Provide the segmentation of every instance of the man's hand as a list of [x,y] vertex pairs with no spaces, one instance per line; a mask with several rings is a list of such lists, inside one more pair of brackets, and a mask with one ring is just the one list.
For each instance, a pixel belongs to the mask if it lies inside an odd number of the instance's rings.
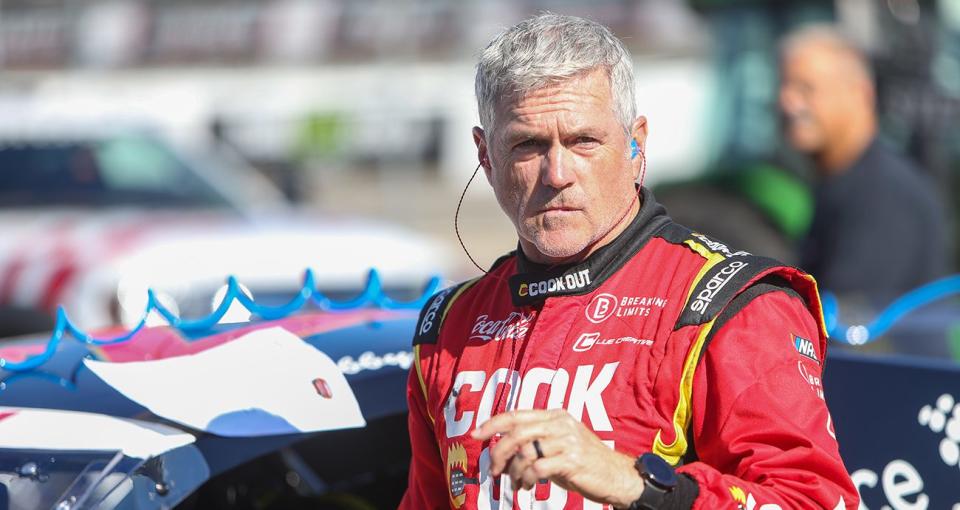
[[[500,438],[490,450],[492,476],[497,477],[506,472],[510,476],[514,487],[530,489],[540,480],[547,479],[564,489],[574,491],[593,501],[610,504],[618,508],[626,508],[641,495],[644,484],[634,466],[634,459],[615,451],[603,444],[595,434],[563,410],[525,410],[498,414],[471,433],[475,440],[485,441],[499,434]],[[534,440],[539,444],[543,457],[539,459]]]

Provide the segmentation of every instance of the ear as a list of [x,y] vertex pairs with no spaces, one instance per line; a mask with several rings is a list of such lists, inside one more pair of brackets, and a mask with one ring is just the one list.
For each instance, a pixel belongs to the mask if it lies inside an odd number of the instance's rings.
[[480,164],[484,169],[489,180],[491,169],[488,148],[485,137],[485,132],[481,127],[475,126],[472,130],[473,137],[478,153],[478,160]]
[[639,174],[641,170],[641,166],[645,158],[646,141],[648,132],[648,126],[646,117],[641,115],[636,118],[631,127],[630,135],[633,140],[635,140],[639,147],[640,157],[632,160],[635,179],[639,178]]

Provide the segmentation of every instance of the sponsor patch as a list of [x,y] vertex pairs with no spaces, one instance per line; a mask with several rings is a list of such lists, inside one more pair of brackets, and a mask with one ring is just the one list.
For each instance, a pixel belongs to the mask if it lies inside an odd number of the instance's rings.
[[682,312],[674,328],[678,329],[685,326],[704,324],[713,319],[754,279],[758,279],[768,271],[782,265],[774,259],[749,255],[744,255],[721,260],[707,270],[693,286]]
[[584,269],[574,273],[538,281],[519,284],[517,295],[521,297],[535,297],[578,290],[584,288],[591,283],[590,274],[589,269]]
[[520,312],[511,312],[506,318],[497,320],[490,317],[486,314],[479,315],[476,319],[469,338],[470,340],[491,341],[516,340],[525,338],[528,333],[534,317],[534,313],[524,314]]
[[585,309],[586,318],[591,322],[598,324],[604,321],[615,313],[617,308],[617,297],[610,294],[603,293],[595,296]]
[[653,340],[647,339],[640,339],[629,336],[625,336],[613,338],[602,338],[599,332],[581,334],[579,338],[574,343],[573,350],[577,352],[584,352],[589,350],[596,346],[605,346],[625,344],[631,344],[641,346],[650,346],[654,344]]
[[463,444],[455,443],[448,448],[447,457],[447,464],[446,468],[451,500],[454,508],[460,508],[464,503],[466,498],[465,485],[469,482],[478,483],[474,480],[470,480],[466,478],[467,460],[467,454]]
[[793,335],[793,344],[797,352],[819,364],[821,363],[816,353],[814,345],[811,341],[797,335]]
[[542,301],[548,297],[575,294],[590,288],[593,282],[589,268],[578,269],[574,268],[565,273],[554,276],[547,274],[520,274],[510,277],[510,285],[512,301],[517,306],[522,306]]
[[697,239],[708,249],[716,253],[720,253],[728,257],[746,255],[750,255],[750,252],[742,251],[732,252],[725,244],[711,239],[703,234],[694,232],[690,235]]
[[780,506],[772,503],[758,505],[758,503],[752,493],[747,493],[741,488],[737,486],[730,486],[729,491],[733,500],[737,505],[737,510],[782,510]]
[[667,303],[667,298],[643,296],[631,296],[620,298],[612,294],[604,293],[595,296],[585,308],[585,316],[592,323],[599,324],[611,317],[644,317],[649,316],[654,308],[664,308]]
[[441,308],[445,297],[449,294],[452,289],[446,289],[435,296],[426,310],[418,328],[418,334],[423,335],[433,328],[434,321],[437,319],[437,315]]
[[417,328],[414,333],[413,338],[413,345],[428,344],[435,344],[440,334],[440,322],[443,318],[443,310],[449,304],[449,300],[454,296],[454,292],[461,286],[454,286],[438,292],[420,312],[420,317],[417,323]]
[[821,378],[817,375],[811,374],[801,359],[797,363],[798,369],[801,376],[821,400],[824,400],[824,395]]
[[690,307],[693,311],[703,315],[717,294],[733,279],[736,274],[749,265],[749,263],[741,261],[735,260],[728,263],[718,273],[713,275],[708,281],[705,287],[697,293]]
[[729,491],[734,502],[738,504],[738,509],[744,508],[746,501],[746,495],[744,491],[740,487],[736,486],[729,487]]

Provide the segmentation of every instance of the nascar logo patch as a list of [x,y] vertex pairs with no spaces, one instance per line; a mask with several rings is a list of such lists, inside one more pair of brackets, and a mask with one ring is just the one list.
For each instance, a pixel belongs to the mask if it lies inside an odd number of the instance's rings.
[[820,364],[820,360],[817,356],[816,351],[812,342],[797,335],[793,335],[793,343],[796,350],[800,354],[814,361],[818,364]]

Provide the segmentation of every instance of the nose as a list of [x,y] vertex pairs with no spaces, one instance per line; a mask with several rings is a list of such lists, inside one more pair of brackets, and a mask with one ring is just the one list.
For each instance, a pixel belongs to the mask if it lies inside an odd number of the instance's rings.
[[543,185],[558,189],[563,189],[575,182],[576,177],[570,157],[569,152],[561,143],[554,143],[541,161],[541,181]]
[[788,115],[792,115],[797,113],[803,109],[803,100],[800,94],[796,91],[795,87],[788,85],[781,85],[779,93],[779,104],[782,111]]

